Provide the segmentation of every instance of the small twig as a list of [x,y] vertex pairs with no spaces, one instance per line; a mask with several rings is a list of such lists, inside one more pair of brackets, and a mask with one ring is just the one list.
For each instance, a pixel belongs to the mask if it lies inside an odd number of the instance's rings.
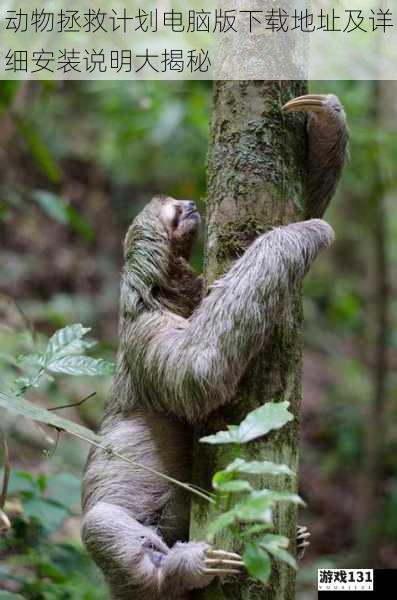
[[2,433],[3,458],[4,462],[4,468],[3,481],[1,493],[0,498],[0,522],[4,524],[0,531],[7,531],[11,526],[10,520],[6,514],[3,510],[6,501],[11,470],[11,466],[10,462],[8,446],[6,438],[4,433]]
[[13,305],[20,316],[21,320],[25,327],[29,332],[31,336],[33,344],[36,345],[36,332],[34,326],[32,322],[27,315],[18,302],[11,296],[7,294],[1,293],[0,296]]
[[54,407],[47,408],[47,410],[51,411],[69,408],[74,407],[78,407],[91,398],[96,395],[96,392],[92,392],[92,393],[85,397],[79,401],[78,402]]
[[10,476],[11,471],[11,467],[9,455],[9,451],[7,441],[4,433],[2,433],[3,458],[4,464],[4,471],[2,488],[0,498],[0,509],[4,508],[7,496],[8,487]]
[[54,446],[51,450],[51,453],[49,450],[47,453],[47,458],[50,459],[54,456],[59,444],[60,436],[61,432],[58,430],[56,430],[56,437]]
[[[189,484],[180,481],[172,477],[158,471],[148,466],[133,460],[114,450],[109,446],[104,445],[86,437],[86,436],[69,430],[68,433],[94,446],[103,450],[109,455],[116,457],[134,466],[142,469],[158,476],[188,491],[192,494],[199,496],[211,504],[215,504],[215,501],[211,493],[197,489]],[[53,427],[58,431],[63,432],[64,430],[52,425],[48,426]]]

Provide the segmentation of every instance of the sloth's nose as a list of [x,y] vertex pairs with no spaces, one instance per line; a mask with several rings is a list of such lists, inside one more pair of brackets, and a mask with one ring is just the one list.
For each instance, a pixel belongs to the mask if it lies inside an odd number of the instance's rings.
[[186,201],[186,206],[187,210],[192,211],[197,210],[197,208],[195,204],[195,202],[191,201]]

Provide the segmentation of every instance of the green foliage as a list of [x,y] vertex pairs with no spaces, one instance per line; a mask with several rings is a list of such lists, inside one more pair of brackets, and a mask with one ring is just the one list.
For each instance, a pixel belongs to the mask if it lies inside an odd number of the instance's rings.
[[204,437],[199,441],[212,444],[228,444],[230,443],[243,444],[265,435],[273,429],[278,429],[293,419],[293,415],[287,410],[289,402],[274,403],[270,402],[249,413],[239,426],[228,426],[228,430],[219,432],[214,435]]
[[4,595],[4,599],[17,600],[22,597],[34,600],[93,600],[98,598],[105,600],[106,594],[99,575],[82,546],[57,541],[61,529],[66,519],[75,516],[73,508],[79,504],[80,481],[69,473],[50,475],[41,473],[36,476],[26,471],[12,471],[9,488],[10,507],[13,499],[16,495],[21,503],[21,511],[13,520],[12,530],[0,539],[0,553],[8,555],[7,567],[0,569],[1,580],[17,583],[22,595],[14,594]]
[[[287,551],[288,539],[282,536],[268,533],[263,533],[273,529],[273,514],[276,505],[281,502],[304,504],[297,494],[269,489],[254,489],[251,475],[293,476],[294,472],[286,464],[278,464],[268,461],[247,461],[237,458],[213,476],[213,487],[216,492],[216,501],[219,514],[209,525],[207,533],[210,541],[222,530],[227,529],[231,535],[243,548],[243,559],[248,572],[263,583],[267,583],[271,573],[271,556],[296,568],[296,561]],[[293,415],[288,411],[289,402],[270,402],[249,413],[239,426],[228,426],[228,431],[223,431],[211,436],[201,438],[201,442],[216,444],[242,444],[247,443],[274,430],[278,430],[293,419]],[[251,476],[250,482],[240,475]],[[225,512],[223,506],[229,507]]]
[[75,208],[64,199],[52,192],[45,190],[36,190],[31,195],[32,199],[36,202],[47,216],[56,222],[61,224],[71,226],[69,227],[88,241],[92,241],[94,238],[94,231],[90,225],[79,213]]
[[30,387],[38,387],[44,377],[51,378],[50,373],[65,373],[71,375],[77,375],[96,376],[113,374],[114,365],[101,359],[94,359],[83,354],[86,350],[92,348],[97,342],[84,340],[82,338],[90,329],[84,327],[80,324],[74,324],[59,330],[52,336],[43,352],[18,357],[20,365],[28,371],[29,376],[18,379],[22,391]]

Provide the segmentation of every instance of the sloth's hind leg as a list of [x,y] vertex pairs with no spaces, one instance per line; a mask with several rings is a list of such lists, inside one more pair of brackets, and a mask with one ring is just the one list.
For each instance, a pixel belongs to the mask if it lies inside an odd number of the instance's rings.
[[100,502],[90,509],[84,516],[82,524],[82,539],[98,565],[106,575],[114,600],[123,600],[131,597],[132,591],[136,600],[143,598],[149,600],[157,598],[161,579],[159,569],[164,557],[168,554],[169,548],[151,528],[143,526],[130,515],[128,511],[117,505],[104,502]]
[[239,555],[211,549],[208,544],[200,542],[177,543],[170,549],[154,530],[141,524],[132,517],[128,511],[117,505],[102,502],[97,504],[84,515],[82,526],[82,539],[98,565],[106,575],[111,591],[113,600],[153,600],[175,600],[183,597],[187,591],[207,586],[216,575],[237,574],[243,565]]

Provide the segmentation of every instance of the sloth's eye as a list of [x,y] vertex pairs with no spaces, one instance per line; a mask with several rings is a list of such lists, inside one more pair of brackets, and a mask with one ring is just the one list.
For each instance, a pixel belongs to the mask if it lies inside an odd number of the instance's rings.
[[176,205],[175,210],[174,217],[172,222],[172,226],[177,228],[179,221],[182,211],[181,207],[177,206]]

